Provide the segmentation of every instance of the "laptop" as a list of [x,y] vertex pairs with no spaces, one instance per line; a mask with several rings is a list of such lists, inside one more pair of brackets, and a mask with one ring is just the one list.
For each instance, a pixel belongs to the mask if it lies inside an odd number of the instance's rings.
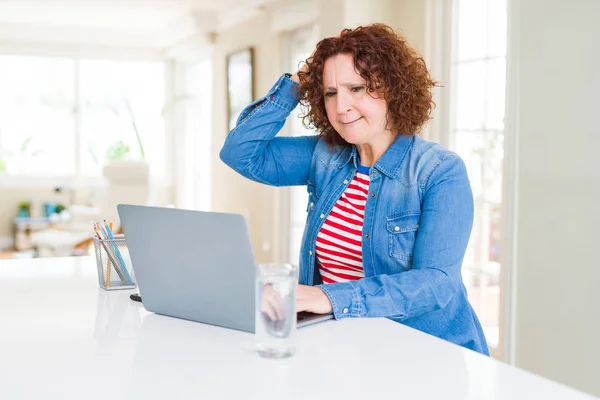
[[[150,312],[253,333],[255,329],[255,265],[248,228],[242,215],[123,204],[119,204],[117,208],[143,305]],[[306,326],[334,318],[330,313],[325,315],[302,312],[297,315],[297,328]]]

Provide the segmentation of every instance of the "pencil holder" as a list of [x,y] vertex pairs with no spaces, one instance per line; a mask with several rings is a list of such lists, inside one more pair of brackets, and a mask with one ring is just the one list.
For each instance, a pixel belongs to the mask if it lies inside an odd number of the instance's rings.
[[94,237],[94,244],[98,275],[100,288],[107,290],[130,289],[136,288],[136,282],[128,249],[125,240],[124,235],[115,235],[114,239],[104,240]]

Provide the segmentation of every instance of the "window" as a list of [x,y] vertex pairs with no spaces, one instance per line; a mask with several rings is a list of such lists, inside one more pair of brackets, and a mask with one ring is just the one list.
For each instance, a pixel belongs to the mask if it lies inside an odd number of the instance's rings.
[[160,62],[134,62],[2,55],[0,59],[0,165],[0,171],[12,176],[99,176],[105,163],[111,160],[127,157],[140,158],[143,154],[151,166],[153,175],[165,176],[165,128],[161,114],[165,101],[165,90],[164,65]]
[[16,56],[0,56],[0,158],[3,170],[10,175],[28,176],[43,175],[57,176],[74,174],[76,166],[75,157],[75,120],[73,111],[75,102],[75,83],[74,78],[75,64],[73,60],[62,58],[43,58]]
[[501,232],[500,228],[502,199],[504,142],[504,119],[507,18],[506,0],[454,0],[453,28],[454,40],[452,67],[453,85],[451,107],[451,147],[465,160],[472,186],[475,203],[475,219],[471,238],[463,266],[463,274],[471,301],[481,321],[489,344],[493,347],[499,346],[500,304],[500,259],[501,253],[500,240]]
[[[291,264],[298,264],[299,260],[301,242],[306,220],[307,191],[305,186],[290,187],[289,208],[289,246],[288,259]],[[293,73],[297,71],[301,62],[305,61],[312,53],[317,43],[317,36],[315,28],[313,26],[292,31],[288,34],[287,41],[289,50],[287,63],[289,72]],[[298,136],[315,134],[315,132],[307,129],[302,125],[302,121],[298,116],[302,113],[299,105],[291,114],[287,121],[288,131],[290,136]]]
[[165,104],[164,68],[162,63],[136,62],[124,62],[104,60],[81,60],[79,64],[80,128],[80,174],[86,176],[100,175],[102,165],[112,159],[118,159],[127,148],[132,158],[144,158],[148,161],[155,176],[165,176],[165,129],[162,111]]

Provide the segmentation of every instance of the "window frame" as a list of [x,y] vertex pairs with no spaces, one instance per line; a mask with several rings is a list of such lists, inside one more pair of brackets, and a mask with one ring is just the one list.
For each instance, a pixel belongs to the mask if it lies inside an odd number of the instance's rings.
[[[83,188],[96,188],[105,186],[105,179],[101,176],[81,176],[80,148],[81,140],[81,124],[79,79],[80,61],[93,59],[100,60],[127,62],[156,62],[163,63],[165,74],[165,99],[171,98],[173,93],[172,82],[174,73],[172,63],[160,52],[141,48],[123,49],[101,46],[57,45],[48,45],[31,43],[20,46],[0,46],[0,55],[47,58],[66,58],[74,61],[74,94],[75,110],[74,114],[76,151],[75,158],[75,174],[60,176],[45,176],[41,175],[33,176],[0,174],[0,188],[5,189],[68,186],[75,186]],[[174,137],[170,123],[165,123],[165,176],[151,176],[151,181],[160,186],[167,186],[173,183],[172,153]]]
[[[514,200],[517,184],[513,162],[517,150],[514,143],[514,134],[511,122],[513,115],[510,102],[514,79],[511,75],[511,66],[515,61],[510,59],[511,47],[515,45],[514,34],[510,29],[509,21],[511,1],[507,0],[507,29],[505,98],[504,135],[504,156],[501,168],[502,174],[501,230],[502,234],[501,244],[502,248],[500,277],[499,328],[498,347],[490,347],[490,352],[493,357],[510,363],[514,362],[514,312],[515,298],[514,271],[515,265],[514,261],[516,213],[514,206]],[[450,149],[454,148],[455,138],[454,134],[456,109],[452,108],[456,97],[452,88],[455,81],[454,56],[457,38],[457,13],[458,1],[443,2],[435,0],[426,0],[426,46],[425,57],[432,74],[442,85],[442,91],[434,91],[435,109],[432,114],[433,118],[423,135],[426,139],[435,141]]]
[[[292,257],[294,245],[300,250],[302,236],[296,237],[292,236],[293,228],[298,228],[299,224],[294,225],[293,216],[294,194],[304,190],[304,196],[308,202],[308,195],[304,187],[286,187],[281,189],[279,201],[281,205],[280,210],[280,227],[282,234],[280,254],[282,259],[295,265],[299,264],[299,258]],[[298,65],[292,65],[293,62],[292,57],[294,50],[294,46],[293,42],[294,35],[307,34],[312,36],[316,45],[319,36],[318,25],[315,23],[298,26],[291,30],[282,32],[281,39],[281,63],[284,70],[293,74],[298,69]],[[283,127],[281,134],[287,136],[292,136],[292,130],[290,118],[295,115],[293,111]],[[303,207],[299,207],[298,210],[306,211]],[[302,222],[302,229],[306,223]],[[299,199],[300,195],[295,198]]]

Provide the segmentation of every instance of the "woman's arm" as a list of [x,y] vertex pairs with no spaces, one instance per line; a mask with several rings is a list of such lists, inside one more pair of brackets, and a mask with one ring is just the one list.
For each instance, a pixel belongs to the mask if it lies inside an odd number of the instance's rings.
[[319,286],[329,298],[336,318],[355,317],[392,317],[406,319],[443,308],[448,304],[458,291],[461,283],[461,267],[472,227],[473,217],[473,198],[464,163],[458,156],[452,155],[441,163],[431,175],[427,184],[421,212],[421,220],[413,251],[413,262],[412,269],[406,272],[390,275],[379,275],[345,283],[334,283]]
[[235,128],[229,133],[221,150],[220,157],[223,162],[242,175],[255,181],[276,186],[303,185],[307,183],[313,152],[318,140],[318,136],[284,137],[276,137],[277,133],[281,130],[288,116],[298,103],[297,95],[295,91],[296,83],[290,79],[290,75],[286,74],[280,78],[266,96],[254,102],[245,108],[240,115]]

